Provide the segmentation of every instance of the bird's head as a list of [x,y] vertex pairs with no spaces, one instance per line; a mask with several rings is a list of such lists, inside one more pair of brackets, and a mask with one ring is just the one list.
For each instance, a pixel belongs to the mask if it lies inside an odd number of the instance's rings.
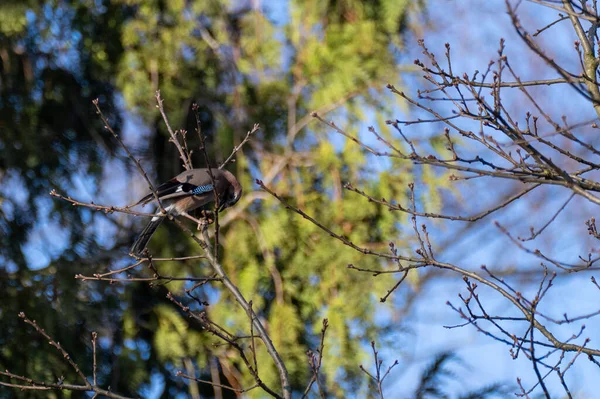
[[242,187],[236,178],[229,171],[224,171],[224,175],[230,184],[229,184],[222,202],[219,206],[218,210],[219,212],[234,205],[238,202],[241,197],[242,193]]

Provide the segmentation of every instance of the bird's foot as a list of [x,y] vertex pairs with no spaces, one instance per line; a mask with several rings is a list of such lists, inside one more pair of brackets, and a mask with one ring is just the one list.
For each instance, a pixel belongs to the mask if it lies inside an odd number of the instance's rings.
[[202,229],[200,228],[214,223],[215,219],[213,211],[206,210],[202,210],[201,212],[201,216],[199,226],[198,224],[198,229]]
[[203,230],[207,226],[213,223],[214,223],[214,212],[210,211],[202,210],[201,212],[201,216],[200,218],[196,218],[192,216],[185,212],[181,213],[180,215],[185,217],[193,221],[197,224],[197,229],[199,230]]

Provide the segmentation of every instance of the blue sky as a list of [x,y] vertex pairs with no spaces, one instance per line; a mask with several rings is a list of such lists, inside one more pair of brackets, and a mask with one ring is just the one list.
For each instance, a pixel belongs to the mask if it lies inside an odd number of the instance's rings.
[[[466,384],[454,387],[457,393],[501,381],[516,384],[516,379],[521,378],[528,389],[536,380],[531,364],[524,356],[514,361],[509,352],[509,347],[483,335],[470,326],[449,330],[442,326],[460,324],[461,320],[445,303],[450,300],[456,307],[462,305],[457,293],[466,294],[465,285],[460,276],[446,273],[446,277],[428,285],[405,323],[415,330],[406,341],[414,355],[405,359],[403,365],[408,369],[400,379],[391,377],[386,386],[392,397],[405,397],[418,382],[417,378],[424,365],[431,361],[429,355],[453,349],[471,368],[457,372]],[[558,77],[535,57],[516,34],[507,15],[503,0],[456,2],[435,0],[429,3],[434,30],[423,32],[427,47],[442,61],[445,42],[451,43],[454,72],[458,75],[486,69],[488,61],[496,58],[500,37],[506,40],[505,54],[522,79]],[[511,283],[520,291],[532,295],[542,274],[539,259],[521,252],[493,226],[494,219],[509,227],[514,235],[528,236],[529,226],[541,227],[570,195],[566,189],[547,189],[526,202],[509,208],[486,219],[471,233],[443,253],[443,259],[476,271],[482,263],[497,271],[512,268],[519,270],[539,270],[533,284],[514,277]],[[580,198],[575,198],[561,215],[536,242],[526,243],[531,250],[538,248],[559,259],[577,263],[577,257],[597,248],[596,242],[587,235],[584,221],[595,214],[596,206]],[[590,281],[591,272],[558,277],[541,306],[541,311],[558,319],[567,311],[570,317],[598,310],[598,290]],[[567,115],[570,123],[596,118],[592,106],[569,88],[543,88],[532,92],[540,94],[540,104],[559,121],[561,115]],[[574,36],[570,23],[566,20],[539,36],[552,57],[576,73],[580,70],[573,46]],[[599,369],[584,357],[579,358],[566,375],[572,392],[577,397],[593,397]],[[458,213],[475,214],[473,207],[480,209],[502,190],[502,184],[460,183],[465,205]],[[550,21],[558,13],[524,1],[520,9],[521,22],[533,33]],[[593,319],[551,329],[562,340],[579,331],[581,324],[587,325],[582,338],[591,337],[590,346],[596,347],[599,323]],[[485,289],[481,294],[492,314],[515,314],[506,300]],[[523,120],[525,112],[534,108],[509,92],[507,104],[519,120]],[[436,239],[442,240],[452,235],[453,227],[428,223]],[[551,377],[546,381],[553,397],[563,397],[564,391],[556,378]],[[430,133],[432,126],[414,125],[404,132],[414,137]],[[412,94],[424,84],[421,80],[408,78]],[[416,46],[409,46],[410,57],[424,59]],[[589,142],[598,143],[597,135],[589,136],[589,129],[580,133]],[[393,353],[386,353],[388,361],[395,358]]]

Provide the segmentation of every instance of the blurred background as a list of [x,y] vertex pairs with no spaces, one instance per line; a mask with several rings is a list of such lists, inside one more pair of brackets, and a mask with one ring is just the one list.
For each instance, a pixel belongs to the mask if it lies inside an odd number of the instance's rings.
[[[424,86],[413,60],[422,56],[416,40],[423,37],[431,51],[442,55],[446,41],[452,45],[454,66],[461,71],[483,70],[496,55],[501,36],[522,77],[553,77],[516,37],[502,1],[453,2],[442,0],[338,0],[242,1],[127,0],[35,1],[5,0],[0,3],[0,347],[0,369],[39,380],[75,379],[63,358],[16,316],[22,310],[68,350],[87,374],[91,374],[91,331],[99,332],[99,383],[121,394],[145,397],[230,397],[231,393],[176,377],[177,370],[242,389],[253,384],[239,360],[165,298],[168,290],[185,300],[186,283],[98,282],[76,280],[75,274],[91,275],[129,265],[128,249],[145,222],[144,218],[79,209],[48,196],[51,189],[85,202],[123,206],[135,202],[147,192],[147,185],[97,117],[91,100],[97,98],[104,113],[155,183],[168,179],[183,169],[156,106],[155,93],[160,89],[171,126],[188,131],[188,147],[199,148],[191,105],[197,103],[213,166],[224,160],[256,122],[262,128],[229,167],[245,188],[239,205],[225,213],[220,241],[223,266],[262,317],[291,374],[294,390],[301,393],[310,377],[305,351],[318,345],[323,318],[330,319],[322,365],[330,397],[365,397],[374,389],[357,366],[373,367],[369,344],[374,339],[386,364],[400,363],[383,385],[388,397],[457,397],[493,386],[496,393],[515,392],[517,376],[532,385],[537,379],[527,358],[512,359],[508,347],[478,333],[472,328],[444,329],[461,321],[445,304],[465,288],[460,276],[434,270],[416,270],[385,304],[378,300],[396,282],[392,276],[373,277],[346,269],[349,263],[365,268],[378,268],[380,262],[349,250],[260,191],[253,180],[258,178],[319,221],[362,245],[384,251],[392,240],[401,252],[415,250],[410,222],[341,189],[347,180],[375,196],[408,203],[407,183],[415,181],[421,210],[473,214],[515,187],[450,182],[448,172],[373,156],[309,117],[313,110],[374,146],[368,126],[391,138],[385,119],[418,119],[420,112],[384,89],[388,82],[410,93]],[[473,224],[433,224],[432,235],[440,257],[477,270],[482,263],[502,274],[525,293],[537,289],[542,273],[538,262],[509,243],[487,219]],[[574,200],[547,232],[540,245],[573,260],[594,249],[583,222],[594,214],[587,202]],[[537,194],[493,217],[526,237],[531,225],[541,226],[570,195],[557,188]],[[598,301],[587,276],[565,276],[545,305],[548,310],[586,312]],[[211,319],[235,332],[247,328],[247,316],[215,285],[201,291]],[[169,257],[198,254],[200,248],[167,223],[160,228],[149,246],[155,256]],[[565,88],[540,99],[549,113],[572,114],[583,120],[593,117],[593,108]],[[441,124],[418,124],[407,131],[424,149],[443,151]],[[568,59],[575,39],[567,25],[559,25],[544,36],[556,57]],[[579,397],[591,397],[597,371],[579,361],[570,372]],[[211,275],[199,261],[160,263],[161,274],[182,277]],[[538,28],[557,13],[529,4],[521,9],[524,22]],[[258,352],[261,377],[269,385],[277,386],[277,375],[266,353]],[[436,360],[443,362],[428,394],[419,395],[425,373]],[[0,397],[43,397],[27,391],[1,390]],[[509,98],[507,106],[523,117],[524,101]],[[509,305],[491,294],[489,306],[502,313]],[[200,151],[195,151],[194,167],[206,166]],[[151,272],[140,266],[132,276],[151,276]],[[560,331],[567,337],[579,329],[569,326]],[[254,390],[248,397],[264,397],[264,393]],[[63,391],[51,397],[68,397]]]

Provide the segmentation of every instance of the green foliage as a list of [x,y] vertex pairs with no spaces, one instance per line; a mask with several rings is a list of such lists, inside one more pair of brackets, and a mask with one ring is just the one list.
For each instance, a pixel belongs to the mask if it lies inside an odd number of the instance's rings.
[[185,357],[199,358],[200,361],[205,361],[206,359],[202,337],[200,333],[189,328],[188,324],[182,315],[171,306],[162,304],[155,306],[154,311],[158,325],[154,339],[154,348],[156,349],[158,359],[163,362],[171,362],[178,364]]
[[[83,2],[3,1],[0,5],[0,153],[0,290],[3,294],[0,317],[0,368],[38,380],[54,382],[62,375],[67,382],[76,382],[79,378],[58,352],[17,316],[20,311],[34,319],[72,355],[86,373],[91,372],[90,330],[102,327],[115,332],[120,322],[119,290],[113,286],[89,284],[86,288],[73,276],[92,269],[90,259],[97,256],[95,263],[107,258],[96,239],[96,232],[89,228],[92,218],[89,211],[80,211],[63,203],[51,201],[47,193],[52,189],[69,194],[84,178],[93,181],[102,175],[101,161],[113,153],[113,145],[99,134],[103,128],[89,106],[93,97],[99,97],[103,105],[112,102],[114,88],[109,79],[115,66],[99,65],[92,53],[100,41],[106,54],[118,58],[120,53],[119,41],[110,42],[120,23],[120,10],[109,9],[92,20],[78,16],[91,13],[95,6]],[[100,356],[98,380],[106,381],[114,364],[109,356]],[[15,392],[13,397],[28,397],[30,392]],[[110,353],[112,346],[106,345],[100,350]],[[41,270],[30,270],[32,263]],[[120,342],[116,339],[111,342],[117,347]],[[92,41],[78,40],[84,36]]]
[[[375,111],[390,110],[397,101],[381,93],[385,83],[399,81],[398,56],[412,2],[387,0],[377,2],[300,0],[287,3],[288,18],[274,17],[260,10],[231,7],[215,1],[151,1],[133,0],[55,3],[49,0],[29,5],[36,22],[28,27],[20,4],[0,5],[0,44],[22,68],[0,70],[2,82],[1,123],[5,123],[0,143],[10,156],[0,162],[0,180],[18,176],[30,203],[53,187],[69,192],[75,174],[96,182],[102,173],[111,174],[106,158],[116,153],[91,110],[90,99],[98,96],[116,114],[112,100],[115,89],[121,94],[126,108],[153,129],[149,142],[136,143],[135,150],[154,164],[160,181],[179,172],[178,163],[155,107],[154,94],[159,88],[173,127],[193,131],[189,110],[192,99],[200,104],[203,131],[207,133],[211,160],[223,160],[254,122],[263,126],[253,145],[237,156],[236,172],[248,197],[255,194],[254,178],[267,176],[278,167],[269,186],[292,204],[358,245],[385,251],[391,238],[399,248],[411,245],[402,238],[399,224],[408,220],[379,207],[367,206],[366,199],[342,189],[348,181],[375,197],[406,204],[409,200],[407,183],[419,178],[428,184],[428,192],[422,194],[429,212],[440,208],[439,189],[447,186],[447,177],[426,168],[417,176],[409,162],[399,161],[383,167],[354,142],[330,135],[320,126],[307,123],[309,111],[332,112],[338,124],[354,137],[363,134],[354,123],[361,119],[373,119]],[[85,228],[90,215],[54,201],[56,219],[70,234],[67,247],[53,264],[38,272],[28,270],[21,246],[36,221],[36,210],[28,216],[25,205],[3,192],[1,197],[17,210],[0,220],[0,228],[10,236],[9,249],[0,254],[14,263],[15,273],[2,269],[1,291],[7,293],[12,308],[0,314],[0,322],[18,331],[11,318],[16,311],[38,309],[50,331],[63,333],[77,354],[89,360],[89,329],[97,329],[107,341],[100,379],[122,394],[138,395],[153,373],[163,374],[166,397],[189,392],[173,372],[191,358],[201,376],[207,373],[210,356],[240,375],[242,387],[255,383],[230,348],[221,345],[165,299],[167,289],[184,301],[196,304],[185,295],[186,284],[178,280],[153,288],[144,283],[114,286],[97,282],[85,285],[71,277],[86,270],[106,271],[108,265],[122,267],[129,236],[123,239],[105,256]],[[396,281],[383,275],[373,279],[365,290],[364,276],[347,268],[348,263],[373,270],[397,266],[353,251],[272,199],[258,196],[255,202],[238,204],[239,217],[220,231],[223,268],[263,319],[290,372],[295,390],[302,391],[309,377],[305,351],[315,347],[323,317],[330,321],[322,369],[332,396],[344,397],[348,389],[365,385],[357,367],[365,358],[363,345],[389,327],[384,320],[375,323],[376,312],[394,303],[380,304],[374,293],[383,293]],[[248,335],[249,319],[217,284],[196,290],[212,301],[207,309],[210,319],[233,334]],[[166,222],[158,231],[150,247],[156,256],[172,257],[200,250]],[[29,77],[26,66],[35,64],[37,51],[56,37],[48,16],[63,16],[58,22],[67,36],[57,47],[72,45],[73,59],[61,68],[57,51],[48,51],[49,63]],[[209,275],[208,267],[199,261],[159,263],[161,274],[178,277]],[[52,369],[64,370],[49,352],[42,352],[17,371],[38,379],[51,379],[39,365],[52,357]],[[12,363],[29,336],[18,335],[1,341],[0,368]],[[260,378],[277,390],[277,373],[263,346],[256,343]],[[61,291],[60,299],[43,297],[50,288]],[[25,55],[18,53],[20,41],[29,43]],[[190,148],[196,149],[195,134],[190,134]],[[205,163],[196,150],[195,166]],[[81,260],[96,255],[92,265]],[[241,342],[249,354],[249,341]],[[258,389],[248,395],[262,397]],[[443,150],[436,141],[429,146]]]
[[[378,269],[385,266],[378,260],[364,257],[325,234],[313,224],[298,217],[286,210],[274,198],[261,202],[262,212],[253,212],[252,217],[258,220],[256,232],[245,223],[239,223],[227,231],[226,242],[237,244],[227,248],[223,262],[227,269],[239,283],[244,293],[255,300],[255,305],[260,308],[267,305],[263,300],[273,298],[274,304],[269,308],[270,334],[275,343],[279,343],[295,381],[306,381],[305,350],[312,334],[318,334],[321,319],[328,318],[330,325],[327,338],[324,369],[334,387],[332,391],[336,396],[343,395],[341,380],[334,381],[340,370],[344,370],[345,383],[353,383],[359,378],[356,367],[365,357],[359,345],[377,332],[374,326],[375,306],[380,301],[370,293],[383,292],[393,282],[383,277],[375,280],[368,291],[364,291],[363,276],[348,270],[346,266],[351,263],[366,268]],[[355,242],[385,251],[385,237],[398,237],[397,227],[388,211],[365,206],[365,200],[355,195],[347,195],[341,202],[341,181],[350,181],[372,190],[373,195],[406,201],[406,181],[394,179],[387,173],[382,173],[379,179],[366,172],[367,158],[353,145],[343,146],[348,149],[339,153],[328,141],[322,141],[315,149],[315,166],[301,169],[279,180],[273,188],[290,202],[335,231]],[[263,246],[262,251],[254,250],[257,240]],[[278,292],[277,280],[283,281],[282,292]],[[306,331],[306,325],[315,326],[315,331]],[[264,259],[273,259],[274,269]],[[369,242],[364,242],[365,237],[370,237]]]
[[7,1],[4,5],[1,13],[0,14],[0,34],[10,37],[21,34],[26,29],[26,17],[25,13],[29,8],[32,5],[27,2]]

